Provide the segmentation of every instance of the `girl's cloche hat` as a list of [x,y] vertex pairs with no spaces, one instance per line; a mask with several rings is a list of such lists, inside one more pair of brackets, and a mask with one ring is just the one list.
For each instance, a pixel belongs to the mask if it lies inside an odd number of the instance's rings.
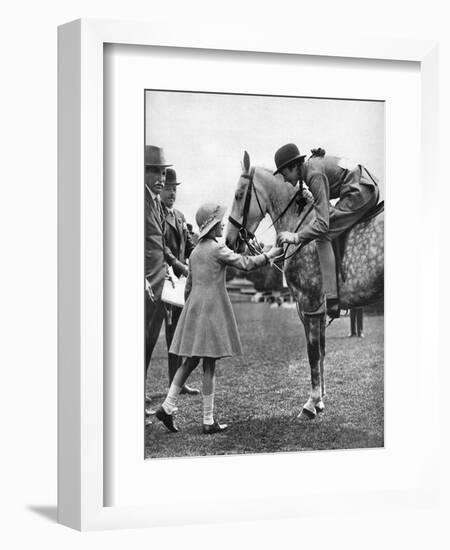
[[196,214],[196,222],[199,228],[199,238],[204,237],[217,223],[221,223],[226,210],[227,208],[216,203],[207,203],[200,206]]

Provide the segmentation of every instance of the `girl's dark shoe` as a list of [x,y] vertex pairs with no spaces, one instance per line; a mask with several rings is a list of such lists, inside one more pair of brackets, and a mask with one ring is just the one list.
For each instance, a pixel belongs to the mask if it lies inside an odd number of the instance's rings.
[[156,418],[162,422],[166,427],[169,431],[174,432],[174,433],[179,431],[178,427],[175,425],[174,421],[173,414],[169,414],[164,410],[162,406],[157,409],[156,413]]
[[220,424],[216,421],[211,425],[203,424],[203,433],[206,434],[212,434],[219,433],[224,431],[228,428],[228,424]]

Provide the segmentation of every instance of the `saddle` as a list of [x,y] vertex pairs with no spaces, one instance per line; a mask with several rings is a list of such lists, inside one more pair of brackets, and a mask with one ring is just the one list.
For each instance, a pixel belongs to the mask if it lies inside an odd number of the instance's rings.
[[336,266],[336,275],[338,294],[339,296],[339,282],[341,278],[344,283],[346,279],[342,267],[342,259],[344,255],[350,230],[358,224],[369,221],[377,216],[384,211],[384,201],[381,201],[368,211],[365,215],[352,225],[335,239],[332,242],[333,249],[335,254]]

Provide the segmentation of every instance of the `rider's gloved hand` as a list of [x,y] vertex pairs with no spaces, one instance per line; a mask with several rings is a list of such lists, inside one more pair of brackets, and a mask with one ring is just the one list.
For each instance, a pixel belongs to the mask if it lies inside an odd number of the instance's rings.
[[278,245],[289,244],[299,244],[299,239],[297,234],[295,233],[290,232],[286,231],[283,231],[278,235],[277,242]]
[[306,184],[306,183],[303,182],[302,185],[302,193],[304,198],[310,203],[314,202],[314,197]]

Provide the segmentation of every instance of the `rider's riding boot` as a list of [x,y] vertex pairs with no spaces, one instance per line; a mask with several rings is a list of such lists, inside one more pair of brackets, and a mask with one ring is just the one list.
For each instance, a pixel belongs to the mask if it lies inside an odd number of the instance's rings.
[[337,283],[335,258],[332,246],[328,236],[326,236],[321,239],[316,239],[316,246],[318,254],[322,277],[322,288],[325,295],[326,296],[327,310],[328,315],[333,319],[340,317],[339,298],[338,299],[339,292]]
[[340,311],[339,298],[327,298],[327,313],[330,318],[335,319],[340,317]]

